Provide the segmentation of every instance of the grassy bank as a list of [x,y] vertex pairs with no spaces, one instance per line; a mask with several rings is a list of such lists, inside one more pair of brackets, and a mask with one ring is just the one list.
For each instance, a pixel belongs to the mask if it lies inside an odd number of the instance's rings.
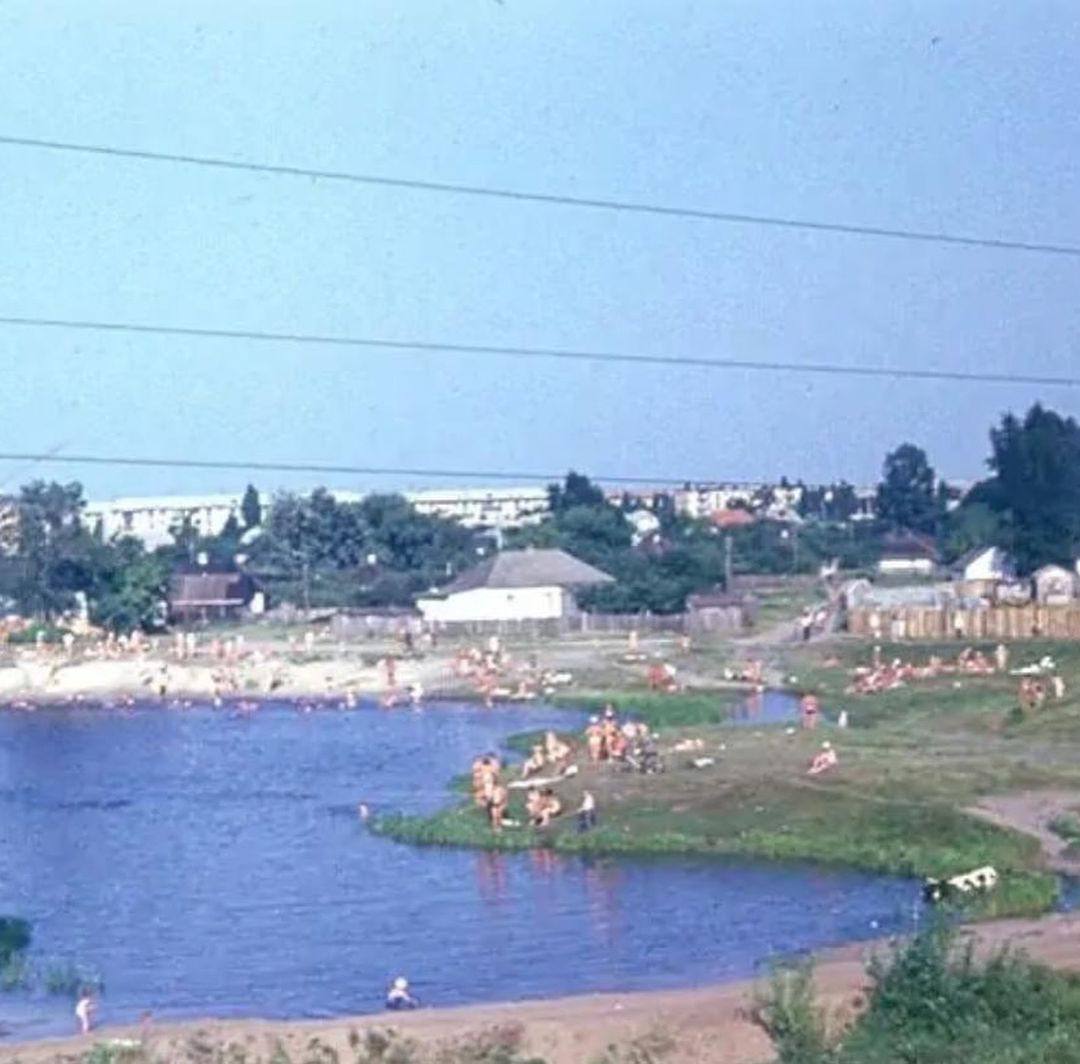
[[[947,876],[991,863],[1002,873],[1001,884],[985,901],[984,916],[1028,915],[1046,911],[1057,900],[1057,879],[1046,872],[1038,840],[986,822],[968,812],[983,795],[1045,789],[1080,789],[1080,647],[1047,644],[1014,646],[1012,665],[1052,654],[1068,684],[1067,696],[1028,720],[1016,715],[1016,677],[943,676],[866,698],[845,693],[853,666],[870,661],[870,647],[852,643],[785,650],[775,663],[821,696],[827,720],[846,708],[852,721],[850,729],[788,734],[784,727],[732,728],[722,723],[735,692],[658,695],[629,691],[566,698],[565,703],[592,710],[609,702],[661,730],[669,770],[658,776],[639,776],[610,765],[583,765],[580,776],[559,786],[566,809],[574,809],[585,787],[597,797],[601,825],[582,835],[567,816],[542,833],[523,826],[494,836],[476,807],[459,801],[430,817],[388,816],[374,825],[377,831],[404,842],[513,850],[541,846],[568,853],[679,853],[740,855],[780,860],[805,860],[906,876]],[[827,733],[839,750],[840,767],[822,777],[807,777],[805,767]],[[932,654],[954,657],[958,646],[884,647],[884,655],[924,661]],[[690,755],[673,752],[674,743],[685,736],[702,740],[703,749]],[[716,758],[716,765],[698,770],[688,763],[698,753]],[[512,792],[511,816],[524,821],[521,792]]]

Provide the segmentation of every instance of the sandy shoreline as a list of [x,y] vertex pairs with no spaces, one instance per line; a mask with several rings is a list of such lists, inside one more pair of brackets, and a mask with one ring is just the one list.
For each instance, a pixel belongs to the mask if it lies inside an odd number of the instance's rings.
[[[220,685],[218,677],[227,667],[237,678],[236,690],[224,692],[228,698],[342,698],[348,690],[367,697],[384,694],[386,686],[380,669],[360,661],[343,658],[297,662],[270,661],[243,663],[230,667],[211,661],[178,662],[162,658],[61,662],[23,660],[0,668],[0,699],[45,703],[81,698],[90,701],[131,697],[142,699],[158,698],[161,684],[165,686],[167,698],[212,698]],[[431,695],[462,689],[448,670],[446,659],[400,659],[396,670],[399,688],[419,682]]]
[[[611,1046],[662,1033],[675,1041],[674,1051],[663,1059],[674,1064],[763,1064],[773,1058],[771,1043],[751,1018],[755,981],[743,981],[684,990],[585,995],[555,999],[423,1010],[409,1014],[353,1016],[321,1021],[218,1020],[212,1019],[154,1026],[143,1032],[134,1028],[106,1028],[89,1037],[0,1045],[0,1064],[53,1064],[78,1061],[95,1042],[142,1036],[153,1060],[186,1061],[185,1048],[191,1039],[246,1047],[252,1061],[267,1059],[279,1042],[293,1055],[316,1038],[346,1056],[350,1031],[391,1028],[426,1045],[460,1038],[494,1026],[522,1025],[525,1048],[551,1064],[582,1064]],[[982,952],[1009,944],[1039,961],[1063,969],[1080,970],[1080,915],[1059,914],[1036,920],[1008,920],[966,929]],[[840,947],[820,954],[815,976],[822,1004],[840,1020],[858,1008],[867,984],[865,962],[874,951],[888,947],[883,940]]]

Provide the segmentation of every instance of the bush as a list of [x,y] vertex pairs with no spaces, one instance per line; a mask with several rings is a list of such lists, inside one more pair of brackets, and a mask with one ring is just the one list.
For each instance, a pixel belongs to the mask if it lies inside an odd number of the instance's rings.
[[983,963],[975,960],[971,946],[957,948],[955,931],[939,923],[930,927],[888,956],[876,958],[869,967],[871,986],[868,1007],[836,1045],[826,1043],[824,1016],[813,1002],[810,970],[806,966],[773,981],[759,1000],[756,1018],[774,1040],[781,1064],[892,1064],[911,1061],[920,1064],[1009,1064],[1074,1064],[1080,1057],[1080,976],[1055,972],[1005,948]]
[[769,1035],[778,1051],[778,1064],[817,1064],[829,1058],[824,1017],[815,1003],[812,963],[807,960],[794,965],[777,967],[773,971],[769,986],[755,1001],[754,1019]]
[[30,924],[25,919],[8,916],[0,916],[0,968],[6,967],[9,962],[28,948],[31,940]]
[[13,644],[36,644],[40,633],[44,642],[48,644],[57,644],[61,642],[67,631],[51,624],[36,622],[22,629],[11,632],[8,636],[8,643]]

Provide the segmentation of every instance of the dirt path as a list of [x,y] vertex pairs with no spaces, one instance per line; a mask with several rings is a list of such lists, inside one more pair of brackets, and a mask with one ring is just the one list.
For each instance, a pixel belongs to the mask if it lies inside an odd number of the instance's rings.
[[1055,818],[1080,806],[1080,791],[1058,791],[1025,792],[1001,796],[986,797],[966,811],[998,826],[1014,829],[1033,836],[1039,840],[1048,865],[1053,870],[1080,876],[1080,859],[1064,855],[1069,843],[1049,829],[1049,825]]
[[[754,983],[734,983],[682,991],[593,995],[560,999],[429,1010],[390,1018],[366,1016],[317,1022],[279,1022],[256,1020],[211,1020],[151,1028],[145,1040],[152,1060],[174,1064],[208,1058],[192,1054],[193,1043],[243,1046],[250,1064],[268,1060],[279,1041],[296,1061],[315,1038],[350,1059],[347,1049],[350,1032],[393,1025],[402,1035],[430,1045],[458,1039],[493,1026],[521,1025],[525,1048],[551,1064],[581,1064],[602,1054],[611,1044],[626,1046],[634,1040],[664,1034],[675,1043],[672,1052],[659,1058],[670,1064],[762,1064],[774,1058],[769,1040],[751,1019]],[[968,930],[982,953],[1010,943],[1040,961],[1063,969],[1080,970],[1080,916],[1060,914],[1037,920],[995,922]],[[840,1021],[861,1003],[866,987],[865,962],[871,952],[884,947],[881,943],[846,946],[823,954],[815,974],[821,1003]],[[95,1042],[117,1037],[139,1037],[139,1031],[110,1029],[92,1037],[0,1047],[0,1064],[76,1064]]]

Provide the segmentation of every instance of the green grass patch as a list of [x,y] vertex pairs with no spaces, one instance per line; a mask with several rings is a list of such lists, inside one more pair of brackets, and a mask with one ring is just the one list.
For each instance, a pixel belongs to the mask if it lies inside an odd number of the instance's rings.
[[678,728],[727,721],[732,706],[744,696],[741,692],[729,691],[666,694],[607,691],[576,694],[559,694],[552,699],[552,704],[564,708],[578,709],[595,714],[602,712],[607,705],[612,705],[621,716],[641,720],[653,728]]

